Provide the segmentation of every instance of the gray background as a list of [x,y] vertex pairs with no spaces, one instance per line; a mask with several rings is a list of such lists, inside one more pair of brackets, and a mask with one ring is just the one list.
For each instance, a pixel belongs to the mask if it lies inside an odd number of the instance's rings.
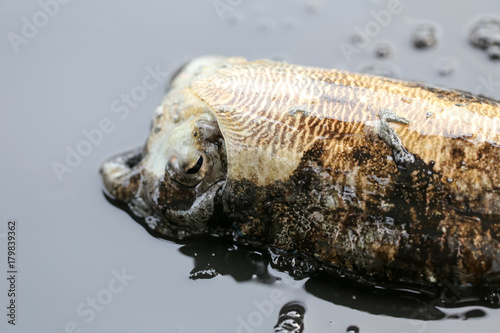
[[[496,330],[500,324],[499,310],[482,309],[487,315],[479,319],[460,320],[469,308],[447,309],[447,313],[458,314],[459,318],[425,322],[373,314],[323,300],[304,291],[304,281],[294,281],[288,275],[271,270],[271,274],[282,278],[281,282],[266,284],[255,279],[240,283],[226,275],[207,280],[192,281],[188,278],[194,259],[179,252],[180,245],[153,238],[128,216],[108,203],[103,197],[98,169],[101,162],[113,154],[141,145],[146,139],[153,110],[161,102],[168,79],[161,83],[122,120],[112,109],[113,100],[141,85],[149,67],[171,72],[188,59],[199,55],[212,54],[240,55],[249,59],[272,58],[299,64],[362,71],[368,66],[376,64],[392,67],[399,77],[425,81],[476,92],[500,99],[500,86],[486,87],[483,83],[489,74],[494,82],[500,82],[500,62],[491,62],[483,52],[472,48],[466,41],[470,24],[482,14],[500,13],[498,0],[452,1],[401,1],[403,11],[390,20],[359,54],[354,54],[349,61],[340,50],[341,43],[352,44],[350,37],[355,27],[363,28],[374,19],[370,12],[387,9],[387,1],[278,1],[220,0],[232,9],[219,16],[212,1],[120,1],[72,0],[62,6],[16,52],[8,38],[14,33],[22,36],[23,16],[33,23],[33,15],[42,10],[36,0],[21,1],[5,0],[0,3],[0,148],[0,234],[5,234],[8,218],[18,219],[18,314],[16,327],[6,324],[5,310],[0,310],[1,332],[63,332],[68,322],[75,322],[83,332],[237,332],[240,320],[262,319],[253,332],[270,332],[277,319],[280,307],[289,300],[301,300],[306,306],[305,332],[345,332],[348,326],[357,325],[361,332],[459,332]],[[59,181],[51,166],[54,161],[65,163],[67,145],[74,149],[84,137],[82,131],[97,128],[104,117],[110,119],[114,127],[81,163]],[[123,270],[134,278],[91,321],[75,312],[80,304],[104,291],[113,277],[112,270]],[[410,43],[411,26],[420,21],[436,23],[438,30],[438,45],[430,50],[415,50]],[[0,308],[7,306],[6,259],[6,241],[0,237]],[[394,46],[394,55],[388,59],[375,58],[374,49],[379,41],[390,41]],[[267,313],[259,312],[255,302],[268,304],[275,289],[283,292],[282,300]],[[443,60],[456,64],[456,71],[450,76],[439,76],[437,69]]]

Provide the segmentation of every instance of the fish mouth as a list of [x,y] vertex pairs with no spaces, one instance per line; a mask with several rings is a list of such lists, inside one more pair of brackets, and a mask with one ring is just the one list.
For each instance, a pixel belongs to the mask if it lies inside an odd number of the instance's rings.
[[107,160],[101,165],[100,172],[104,186],[105,193],[112,198],[125,203],[128,202],[139,194],[141,179],[141,168],[137,167],[143,157],[143,147],[139,147],[112,157]]
[[220,208],[217,201],[225,187],[226,183],[226,179],[222,179],[211,185],[203,194],[198,197],[189,210],[166,209],[160,213],[148,205],[146,201],[140,196],[132,197],[130,201],[126,202],[122,201],[111,195],[107,189],[104,190],[105,199],[114,206],[124,211],[135,221],[139,224],[150,234],[155,237],[179,243],[181,243],[195,237],[213,235],[212,225],[215,220],[219,221]]
[[212,216],[216,205],[216,199],[220,196],[220,192],[223,191],[226,183],[226,179],[222,179],[209,186],[204,192],[197,196],[195,200],[188,209],[180,209],[166,208],[162,213],[162,215],[167,215],[172,219],[178,221],[182,221],[182,223],[175,223],[181,225],[189,224],[190,226],[201,227],[195,225],[199,224],[198,221],[206,221],[208,216]]

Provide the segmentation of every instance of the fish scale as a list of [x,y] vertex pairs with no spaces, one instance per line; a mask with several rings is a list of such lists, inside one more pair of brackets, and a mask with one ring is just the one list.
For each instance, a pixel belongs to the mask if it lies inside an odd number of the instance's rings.
[[[464,134],[481,132],[479,121],[471,122],[465,119],[455,117],[455,123],[424,119],[426,112],[446,106],[452,113],[457,107],[453,99],[462,100],[461,92],[447,91],[444,99],[439,97],[433,92],[423,89],[417,85],[413,86],[391,79],[349,74],[333,70],[325,70],[265,61],[258,61],[249,63],[235,65],[220,70],[216,75],[196,80],[192,83],[193,90],[206,102],[215,109],[222,103],[227,104],[231,97],[218,95],[218,82],[233,82],[232,89],[224,92],[240,98],[230,105],[241,112],[239,119],[251,119],[257,116],[276,121],[270,130],[281,138],[280,133],[287,130],[282,126],[293,126],[294,118],[287,115],[287,108],[295,104],[312,104],[310,118],[327,118],[332,121],[349,122],[364,122],[377,119],[378,111],[384,107],[390,107],[396,110],[401,116],[410,120],[410,129],[400,125],[395,128],[404,145],[411,145],[414,152],[425,157],[427,163],[434,159],[437,169],[446,169],[439,164],[439,154],[429,154],[428,149],[423,149],[413,137],[415,133],[425,132],[425,136],[435,135],[439,137],[448,136],[452,140]],[[296,150],[295,158],[300,159],[303,152],[311,147],[315,137],[324,136],[325,132],[303,122],[298,130],[300,134],[294,135],[294,145],[285,145]],[[471,100],[468,110],[475,116],[493,116],[499,105],[492,105],[475,98]],[[258,140],[270,129],[262,125],[259,132],[258,122],[253,121],[252,128],[257,131],[243,143],[250,147],[258,147],[262,145],[275,145],[271,140]],[[491,134],[486,138],[492,142],[497,142],[499,138],[497,126],[498,121],[493,118],[495,127],[490,129]],[[268,102],[272,99],[286,101],[277,108]],[[250,89],[260,92],[251,99],[242,97],[249,93]],[[437,138],[434,142],[440,146],[446,146],[449,142]],[[332,102],[321,102],[321,96],[329,96]],[[360,134],[365,129],[360,125],[353,134]],[[402,102],[403,97],[410,99],[410,103]],[[357,102],[363,98],[371,104]],[[334,156],[327,156],[325,160],[334,160]],[[277,94],[276,86],[284,87]],[[239,129],[244,128],[247,124],[241,123]],[[212,82],[207,87],[206,79]],[[341,102],[335,104],[335,99]],[[444,114],[441,119],[447,119]]]

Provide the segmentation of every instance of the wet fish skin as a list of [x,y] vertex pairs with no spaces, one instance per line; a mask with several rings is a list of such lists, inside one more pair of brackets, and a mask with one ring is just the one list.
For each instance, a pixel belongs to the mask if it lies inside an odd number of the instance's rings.
[[[173,87],[156,113],[150,138],[141,154],[142,160],[131,168],[121,167],[118,159],[112,159],[116,169],[104,165],[102,171],[108,193],[120,198],[145,216],[154,216],[156,220],[150,227],[167,236],[180,238],[199,233],[207,233],[224,220],[242,236],[281,250],[300,252],[323,263],[344,269],[377,281],[441,286],[445,281],[458,285],[499,285],[500,276],[500,104],[496,101],[460,91],[434,87],[425,84],[262,60],[249,62],[241,58],[203,58],[194,61],[174,79]],[[202,181],[194,186],[179,184],[167,165],[172,146],[179,150],[191,170],[202,155],[213,162]],[[118,169],[121,177],[114,177],[112,171]]]

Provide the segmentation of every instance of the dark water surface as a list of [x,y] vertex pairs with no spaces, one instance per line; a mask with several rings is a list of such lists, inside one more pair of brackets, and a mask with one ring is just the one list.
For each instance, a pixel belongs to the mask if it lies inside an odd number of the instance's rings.
[[[0,78],[0,151],[2,158],[0,181],[0,332],[249,332],[272,332],[274,325],[303,323],[304,332],[492,332],[500,327],[500,310],[475,305],[443,309],[408,294],[391,295],[322,276],[311,279],[295,280],[271,267],[268,255],[223,243],[210,241],[180,244],[155,239],[125,213],[109,204],[102,195],[99,164],[111,155],[145,143],[154,109],[161,101],[170,74],[191,57],[208,54],[240,55],[249,59],[270,58],[306,65],[368,72],[443,85],[500,99],[500,60],[494,60],[500,41],[494,26],[483,27],[473,47],[468,38],[479,18],[500,13],[500,3],[496,0],[456,1],[400,1],[397,7],[386,1],[252,1],[248,0],[192,1],[79,1],[31,0],[22,2],[6,1],[0,2]],[[17,245],[16,326],[7,323],[7,244],[5,238],[8,219],[17,219]]]

